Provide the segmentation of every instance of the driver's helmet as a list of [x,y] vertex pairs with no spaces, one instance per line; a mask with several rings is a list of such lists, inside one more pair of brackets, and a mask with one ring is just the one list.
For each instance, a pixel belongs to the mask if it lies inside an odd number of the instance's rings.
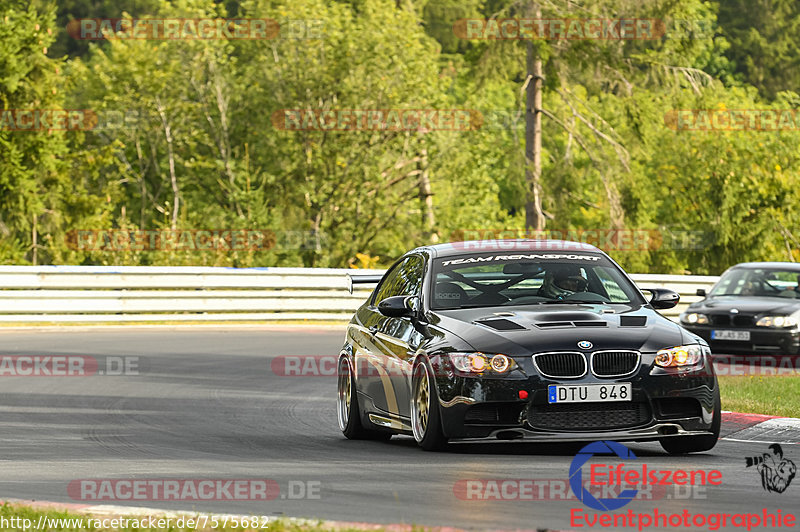
[[572,266],[561,266],[550,269],[546,272],[540,292],[541,295],[554,299],[563,299],[577,292],[582,292],[586,290],[588,284],[586,279],[580,275],[579,268]]

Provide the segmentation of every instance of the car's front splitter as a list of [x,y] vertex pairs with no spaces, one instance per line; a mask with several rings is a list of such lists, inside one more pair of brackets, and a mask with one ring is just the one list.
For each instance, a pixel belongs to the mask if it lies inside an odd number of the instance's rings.
[[659,440],[667,437],[682,436],[699,436],[712,434],[707,430],[686,430],[679,424],[675,422],[658,423],[646,428],[586,433],[587,432],[550,432],[536,431],[523,428],[502,428],[490,430],[485,436],[475,437],[451,438],[452,442],[486,442],[515,440],[519,441],[556,442],[582,442],[602,439],[618,441],[646,441]]

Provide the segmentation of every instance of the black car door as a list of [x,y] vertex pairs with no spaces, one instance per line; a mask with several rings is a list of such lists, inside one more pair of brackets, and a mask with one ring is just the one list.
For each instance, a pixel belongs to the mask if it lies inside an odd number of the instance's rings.
[[405,258],[388,273],[376,290],[367,309],[364,325],[369,330],[371,355],[362,364],[360,370],[369,375],[366,385],[376,407],[388,412],[405,416],[409,415],[409,393],[406,375],[410,374],[410,359],[420,340],[420,335],[414,328],[410,318],[392,318],[384,316],[379,312],[377,306],[379,302],[386,298],[399,295],[421,295],[424,258],[415,254]]

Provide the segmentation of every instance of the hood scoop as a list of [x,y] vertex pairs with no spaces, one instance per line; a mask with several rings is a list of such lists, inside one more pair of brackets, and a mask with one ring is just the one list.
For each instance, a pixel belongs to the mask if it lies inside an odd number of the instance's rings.
[[647,316],[620,316],[620,327],[642,327],[646,325],[647,320]]
[[537,328],[544,329],[564,328],[587,327],[607,327],[607,322],[598,318],[597,313],[589,312],[576,312],[547,312],[537,313],[531,316],[533,323]]
[[476,320],[475,324],[476,323],[490,327],[500,331],[519,330],[524,330],[525,327],[513,321],[507,319],[501,318],[490,318],[488,319],[484,319]]
[[574,326],[572,322],[566,321],[553,321],[549,322],[545,322],[537,323],[535,325],[540,328],[553,328],[570,327]]
[[545,329],[554,328],[581,327],[606,327],[607,325],[606,321],[594,320],[589,321],[556,321],[535,323],[536,327]]

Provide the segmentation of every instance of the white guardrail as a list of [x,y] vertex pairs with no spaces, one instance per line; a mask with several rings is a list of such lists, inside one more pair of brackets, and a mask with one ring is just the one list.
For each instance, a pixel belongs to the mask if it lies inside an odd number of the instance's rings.
[[[349,320],[353,312],[366,298],[373,287],[369,285],[356,285],[354,293],[349,294],[346,274],[381,274],[384,270],[365,270],[310,268],[143,267],[59,266],[0,266],[0,322],[44,322],[49,323],[197,321]],[[680,305],[663,313],[674,319],[687,304],[700,299],[695,294],[698,288],[710,288],[718,278],[711,276],[695,276],[640,274],[631,276],[640,287],[667,287],[681,294]]]

